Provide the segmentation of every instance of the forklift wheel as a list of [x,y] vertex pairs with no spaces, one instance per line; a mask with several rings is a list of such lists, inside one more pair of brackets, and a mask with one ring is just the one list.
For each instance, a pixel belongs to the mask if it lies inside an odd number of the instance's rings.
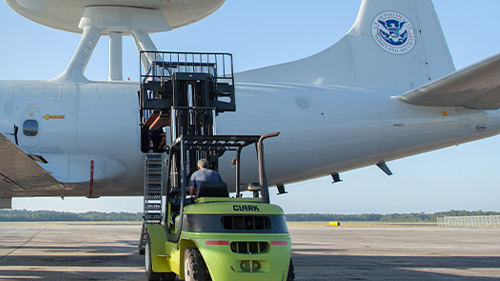
[[292,259],[290,259],[289,269],[287,279],[285,280],[290,281],[294,281],[295,279],[294,267],[293,264]]
[[184,261],[184,265],[185,281],[210,281],[212,280],[208,271],[208,269],[199,250],[196,248],[189,248],[185,250]]
[[157,273],[152,270],[151,250],[151,246],[149,238],[149,236],[146,241],[145,250],[145,260],[146,276],[148,281],[157,281],[161,280],[166,281],[173,281],[177,278],[175,273]]

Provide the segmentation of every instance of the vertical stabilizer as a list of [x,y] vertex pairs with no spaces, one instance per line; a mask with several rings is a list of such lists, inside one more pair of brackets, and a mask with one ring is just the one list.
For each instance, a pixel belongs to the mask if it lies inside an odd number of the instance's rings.
[[239,73],[236,77],[237,82],[279,82],[317,84],[320,80],[325,85],[337,85],[400,92],[404,92],[429,82],[454,71],[453,63],[439,22],[431,0],[363,0],[357,19],[350,31],[338,42],[329,48],[319,53],[304,59],[292,62]]

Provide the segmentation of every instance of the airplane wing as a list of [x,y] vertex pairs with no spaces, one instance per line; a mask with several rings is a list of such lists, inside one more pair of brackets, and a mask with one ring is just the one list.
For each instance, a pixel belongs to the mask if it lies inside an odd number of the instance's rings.
[[500,54],[498,54],[461,70],[418,88],[407,92],[400,97],[404,102],[415,105],[426,106],[452,107],[459,106],[475,109],[488,110],[494,110],[500,108]]
[[34,159],[41,161],[35,157],[37,156],[29,156],[10,141],[7,137],[0,133],[0,197],[10,196],[13,194],[24,194],[43,195],[43,191],[52,190],[66,190],[67,188],[55,179],[41,167],[35,163]]

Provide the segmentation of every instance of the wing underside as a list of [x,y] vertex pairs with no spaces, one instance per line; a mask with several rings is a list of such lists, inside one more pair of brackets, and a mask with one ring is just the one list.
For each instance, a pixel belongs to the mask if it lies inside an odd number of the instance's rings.
[[407,103],[415,105],[424,106],[453,107],[465,107],[474,109],[489,110],[494,110],[500,108],[500,54],[494,56],[461,70],[418,88],[410,91],[400,96],[401,100]]
[[0,197],[24,196],[44,195],[46,191],[68,190],[67,188],[55,179],[34,161],[37,156],[29,156],[14,144],[4,135],[0,134]]

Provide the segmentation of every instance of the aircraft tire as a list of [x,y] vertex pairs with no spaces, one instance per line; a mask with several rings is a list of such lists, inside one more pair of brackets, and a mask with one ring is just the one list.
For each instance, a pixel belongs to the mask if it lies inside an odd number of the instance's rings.
[[212,280],[208,271],[208,269],[199,250],[196,248],[189,248],[185,250],[184,261],[184,265],[185,281],[210,281]]
[[294,267],[293,264],[292,259],[290,259],[289,269],[287,279],[285,280],[290,281],[294,281],[295,279]]

